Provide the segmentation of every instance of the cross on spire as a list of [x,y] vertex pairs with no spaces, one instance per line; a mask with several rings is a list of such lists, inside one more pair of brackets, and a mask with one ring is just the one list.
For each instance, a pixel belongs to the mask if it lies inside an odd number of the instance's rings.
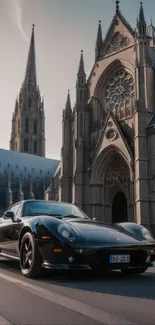
[[119,7],[120,1],[118,0],[114,3],[116,3],[116,12],[120,11],[119,10]]

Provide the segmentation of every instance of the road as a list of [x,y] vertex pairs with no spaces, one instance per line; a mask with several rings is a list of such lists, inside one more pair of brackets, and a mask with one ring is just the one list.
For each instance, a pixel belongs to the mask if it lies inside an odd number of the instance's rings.
[[111,272],[107,275],[101,277],[87,274],[77,274],[73,275],[57,274],[53,275],[50,273],[40,279],[34,280],[24,278],[20,273],[18,263],[7,261],[0,258],[0,325],[55,325],[60,324],[67,325],[97,325],[101,324],[112,325],[155,325],[155,267],[151,269],[143,275],[131,278],[123,276],[120,272]]

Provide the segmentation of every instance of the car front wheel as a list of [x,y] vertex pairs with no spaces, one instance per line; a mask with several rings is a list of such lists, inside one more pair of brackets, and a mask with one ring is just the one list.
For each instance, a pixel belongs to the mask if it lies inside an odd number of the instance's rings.
[[122,269],[121,272],[125,275],[138,275],[143,273],[149,268],[145,267],[147,268],[137,268],[133,269],[135,268],[131,269]]
[[33,278],[38,276],[41,274],[42,258],[39,250],[36,244],[34,236],[29,232],[28,232],[24,234],[24,235],[21,242],[20,253],[20,266],[22,274],[26,277],[30,277]]

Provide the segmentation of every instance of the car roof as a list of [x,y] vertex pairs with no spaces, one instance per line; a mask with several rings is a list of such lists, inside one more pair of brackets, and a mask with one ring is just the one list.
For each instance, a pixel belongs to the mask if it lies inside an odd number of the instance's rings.
[[13,204],[12,205],[12,206],[20,203],[25,204],[23,203],[30,202],[48,202],[53,203],[64,204],[69,205],[67,204],[71,205],[75,205],[73,203],[63,202],[58,201],[54,200],[47,200],[49,201],[45,200],[42,200],[38,199],[40,200],[34,199],[29,199],[25,200],[19,201]]

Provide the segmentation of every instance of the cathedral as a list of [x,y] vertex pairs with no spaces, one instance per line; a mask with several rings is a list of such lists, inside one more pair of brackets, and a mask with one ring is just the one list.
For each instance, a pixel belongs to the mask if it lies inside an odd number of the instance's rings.
[[155,233],[155,28],[152,23],[147,27],[142,3],[141,2],[136,28],[131,27],[121,11],[119,1],[116,1],[116,9],[108,31],[103,38],[101,22],[99,21],[96,43],[94,64],[87,80],[84,65],[83,50],[81,54],[76,83],[76,101],[75,106],[71,108],[70,95],[68,91],[66,106],[63,112],[62,125],[63,141],[61,151],[61,159],[54,177],[47,198],[61,201],[72,202],[85,211],[90,217],[107,222],[129,221],[144,225],[149,228]]

